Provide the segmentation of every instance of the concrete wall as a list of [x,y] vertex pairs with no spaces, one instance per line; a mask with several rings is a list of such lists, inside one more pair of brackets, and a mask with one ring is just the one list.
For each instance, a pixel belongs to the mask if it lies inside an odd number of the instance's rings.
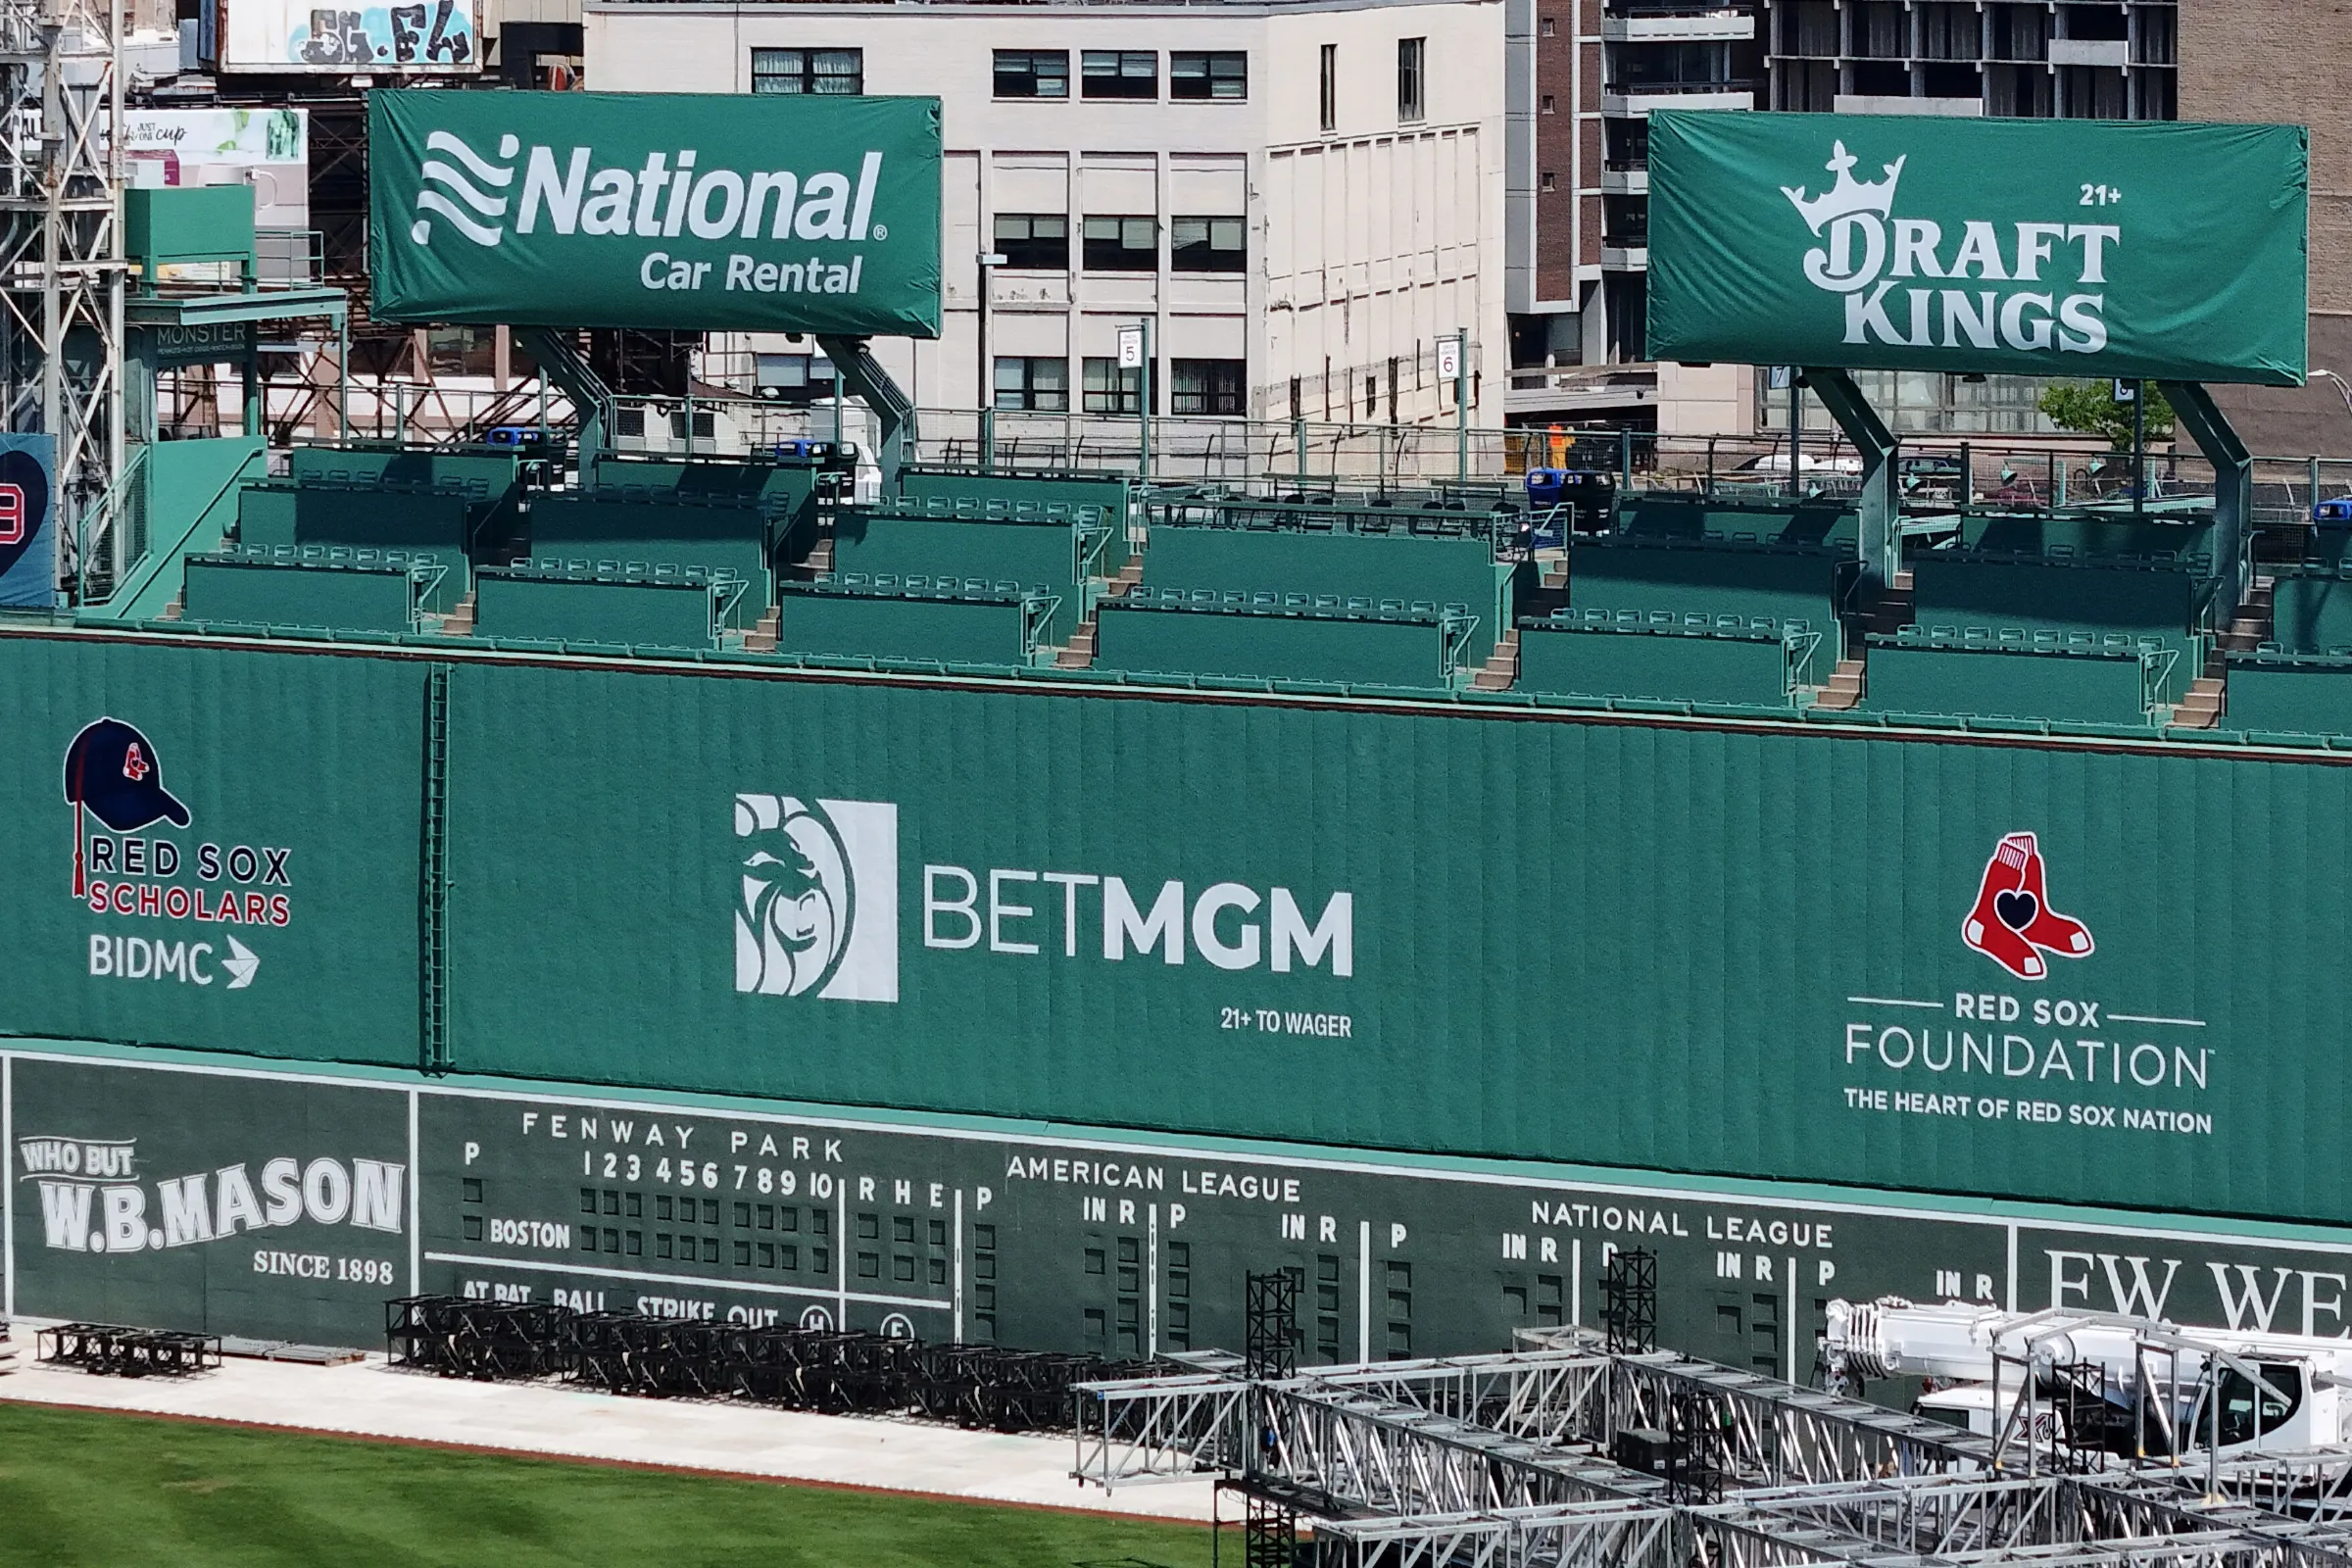
[[[1112,355],[1118,325],[1151,315],[1163,382],[1169,358],[1246,359],[1251,416],[1289,418],[1295,377],[1306,416],[1321,418],[1327,373],[1334,416],[1363,413],[1366,376],[1378,383],[1377,418],[1388,417],[1393,364],[1399,418],[1451,416],[1451,395],[1435,377],[1435,339],[1467,325],[1498,373],[1503,363],[1502,5],[1496,0],[1435,1],[1310,10],[898,6],[591,5],[586,13],[588,79],[605,91],[748,91],[755,47],[855,47],[864,50],[866,93],[940,96],[946,136],[944,337],[936,344],[882,346],[883,359],[925,406],[973,407],[986,357],[1069,357],[1072,412],[1079,412],[1082,359]],[[1079,220],[1090,213],[1177,217],[1244,212],[1250,221],[1250,267],[1242,273],[1200,276],[1157,273],[1088,273],[1079,267]],[[1068,271],[998,270],[991,281],[987,345],[980,344],[978,254],[991,249],[997,212],[1067,212],[1073,220]],[[1246,101],[1169,101],[1167,53],[1174,49],[1244,50],[1251,61]],[[1161,96],[1148,102],[1078,97],[1078,56],[1087,48],[1158,51]],[[997,100],[991,65],[996,49],[1069,50],[1072,98]],[[1400,125],[1396,98],[1398,39],[1426,38],[1424,118]],[[1337,46],[1338,114],[1331,133],[1319,128],[1321,49]],[[1486,394],[1499,422],[1500,382]]]

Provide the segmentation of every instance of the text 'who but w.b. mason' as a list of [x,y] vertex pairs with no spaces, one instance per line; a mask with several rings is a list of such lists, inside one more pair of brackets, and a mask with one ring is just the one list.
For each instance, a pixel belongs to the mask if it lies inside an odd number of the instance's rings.
[[936,336],[938,324],[939,145],[935,100],[828,100],[812,106],[709,95],[564,95],[552,107],[514,95],[482,95],[488,105],[455,102],[459,95],[382,93],[373,102],[378,142],[371,167],[376,314],[393,318]]

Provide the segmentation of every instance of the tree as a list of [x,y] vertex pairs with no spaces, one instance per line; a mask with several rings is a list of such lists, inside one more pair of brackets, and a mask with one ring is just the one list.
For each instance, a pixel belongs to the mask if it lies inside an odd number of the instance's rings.
[[[2046,386],[2038,399],[2038,410],[2063,430],[2104,436],[2115,450],[2129,452],[2132,441],[2132,404],[2115,398],[2112,380],[2055,381]],[[2146,401],[2146,437],[2151,443],[2170,436],[2175,417],[2173,409],[2155,382],[2141,382],[2141,392]]]

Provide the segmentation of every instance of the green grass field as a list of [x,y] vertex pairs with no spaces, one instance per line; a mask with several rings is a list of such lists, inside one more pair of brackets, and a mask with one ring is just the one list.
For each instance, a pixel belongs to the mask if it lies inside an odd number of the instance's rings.
[[779,1568],[1193,1568],[1209,1562],[1209,1533],[1197,1527],[474,1454],[0,1403],[0,1564],[175,1568],[416,1565],[514,1568],[565,1564],[689,1568],[738,1564]]

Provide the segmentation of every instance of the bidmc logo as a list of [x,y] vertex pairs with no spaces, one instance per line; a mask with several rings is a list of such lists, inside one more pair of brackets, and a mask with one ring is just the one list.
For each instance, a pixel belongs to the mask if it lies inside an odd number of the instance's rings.
[[[157,826],[186,830],[194,820],[189,808],[166,786],[163,758],[154,742],[138,727],[110,714],[85,725],[69,744],[63,765],[63,795],[74,814],[71,894],[93,913],[225,925],[283,927],[293,922],[291,849],[206,841],[188,845]],[[170,978],[203,987],[215,982],[207,959],[219,962],[232,992],[252,985],[260,957],[232,934],[221,933],[225,954],[211,941],[173,941],[93,932],[88,937],[88,974],[129,980]]]
[[[2105,284],[2110,250],[2122,241],[2118,223],[2015,221],[2008,245],[1992,220],[1962,218],[1955,237],[1936,220],[1891,217],[1907,154],[1882,166],[1883,179],[1865,183],[1852,177],[1858,160],[1839,139],[1825,167],[1836,178],[1821,196],[1808,196],[1803,186],[1782,186],[1781,190],[1820,244],[1804,253],[1803,272],[1815,287],[1844,298],[1845,344],[1883,343],[1902,347],[2096,354],[2108,347]],[[2071,271],[2074,289],[2061,286]]]
[[894,804],[820,800],[808,804],[791,796],[737,794],[734,805],[735,834],[747,851],[740,863],[740,901],[735,912],[736,991],[780,996],[817,995],[830,1000],[896,1002],[899,996],[897,808]]

